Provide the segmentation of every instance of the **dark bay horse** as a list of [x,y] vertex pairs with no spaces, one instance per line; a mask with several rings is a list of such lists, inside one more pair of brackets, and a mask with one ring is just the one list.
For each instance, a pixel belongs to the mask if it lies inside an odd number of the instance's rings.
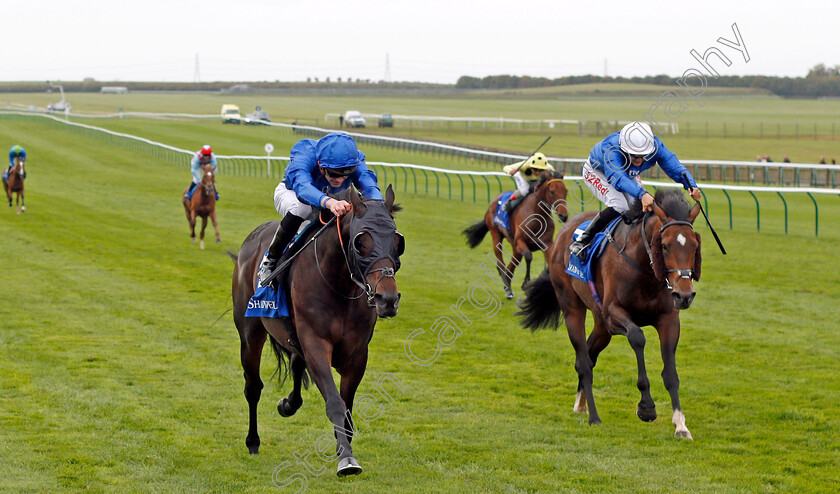
[[[662,381],[670,395],[673,412],[672,421],[676,428],[675,436],[691,438],[679,400],[679,380],[676,369],[675,354],[680,334],[679,310],[689,309],[695,295],[692,281],[700,279],[701,259],[700,235],[693,230],[693,223],[700,210],[698,203],[691,210],[680,190],[659,190],[655,197],[654,214],[646,213],[641,221],[631,224],[620,224],[612,235],[612,240],[593,268],[594,283],[603,303],[598,305],[588,284],[566,273],[572,234],[580,223],[593,217],[595,213],[582,213],[572,218],[556,240],[549,257],[549,269],[525,288],[526,296],[520,303],[522,322],[525,327],[534,330],[544,327],[557,327],[562,314],[576,355],[575,367],[579,380],[574,410],[584,414],[589,407],[589,424],[599,424],[592,388],[594,367],[599,354],[609,343],[613,335],[625,335],[636,355],[638,370],[637,386],[642,395],[636,413],[644,422],[656,419],[656,412],[645,367],[644,353],[645,337],[640,327],[652,325],[658,332],[663,363]],[[587,309],[594,315],[594,330],[586,339],[585,319]]]
[[[555,211],[561,221],[565,222],[568,216],[566,205],[567,191],[560,172],[546,172],[543,179],[537,185],[534,191],[519,204],[510,215],[510,230],[501,227],[494,222],[496,207],[501,194],[491,202],[486,212],[485,217],[463,231],[471,248],[477,247],[489,231],[493,242],[493,248],[497,261],[497,270],[504,283],[506,297],[511,300],[514,296],[511,287],[513,272],[524,256],[526,263],[526,275],[522,287],[530,280],[531,252],[540,250],[547,254],[552,246],[554,233],[554,222],[551,216],[551,210]],[[513,248],[510,264],[505,268],[502,244],[503,239],[507,240]]]
[[[241,340],[241,360],[245,377],[245,395],[249,405],[249,431],[245,442],[251,454],[258,454],[260,443],[257,426],[257,407],[263,386],[259,369],[262,349],[268,334],[282,371],[284,359],[288,358],[294,386],[289,396],[278,402],[278,412],[285,417],[293,415],[303,403],[300,391],[306,369],[324,398],[328,417],[334,426],[339,476],[358,474],[361,468],[353,455],[350,444],[354,430],[351,412],[355,394],[366,369],[369,343],[378,317],[388,318],[396,316],[400,297],[395,278],[405,246],[403,237],[396,229],[392,214],[401,208],[394,204],[394,192],[389,185],[384,201],[364,200],[354,191],[349,195],[353,211],[329,222],[312,242],[305,243],[282,282],[288,295],[290,318],[298,345],[282,319],[245,317],[247,305],[256,288],[259,266],[279,224],[277,220],[261,225],[246,238],[237,256],[232,287],[234,318]],[[340,391],[336,389],[331,367],[341,376]]]
[[204,239],[208,216],[212,221],[215,232],[216,243],[221,243],[217,222],[215,208],[216,201],[215,176],[211,165],[205,165],[201,183],[197,187],[191,199],[185,197],[189,189],[185,189],[182,195],[183,199],[183,203],[188,221],[190,226],[191,238],[193,242],[196,242],[195,226],[196,226],[197,217],[202,217],[202,224],[200,234],[200,249],[204,250]]
[[24,188],[24,179],[25,175],[24,162],[19,158],[14,158],[14,167],[9,171],[8,178],[3,178],[3,184],[8,200],[9,207],[12,207],[12,195],[16,193],[15,202],[17,206],[17,214],[25,213]]

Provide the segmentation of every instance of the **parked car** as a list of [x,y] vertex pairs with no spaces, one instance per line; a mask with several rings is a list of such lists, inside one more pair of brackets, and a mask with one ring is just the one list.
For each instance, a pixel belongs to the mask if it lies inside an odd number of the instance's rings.
[[385,113],[379,118],[378,125],[380,127],[393,127],[394,125],[394,120],[391,114],[389,113]]
[[359,111],[351,110],[344,113],[344,124],[348,127],[352,127],[354,128],[359,127],[364,128],[366,125],[366,120]]
[[255,125],[262,124],[266,124],[271,122],[268,112],[262,110],[258,105],[255,109],[255,111],[246,115],[244,120],[245,124]]
[[237,105],[229,104],[223,104],[221,111],[222,123],[224,124],[228,123],[241,124],[242,117],[241,116],[240,111]]

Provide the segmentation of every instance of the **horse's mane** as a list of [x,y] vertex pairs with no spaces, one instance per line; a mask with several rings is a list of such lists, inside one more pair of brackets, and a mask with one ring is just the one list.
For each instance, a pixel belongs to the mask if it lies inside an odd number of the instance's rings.
[[[654,198],[656,204],[670,217],[676,220],[684,221],[688,219],[691,209],[681,189],[660,189],[656,191]],[[625,213],[625,217],[636,221],[642,217],[641,201],[634,201],[629,210]]]
[[[356,188],[352,185],[348,188],[338,192],[333,195],[334,198],[340,200],[350,201],[350,196],[351,192],[357,192]],[[392,214],[402,210],[403,209],[400,205],[395,203],[392,208]],[[367,198],[359,192],[361,198],[363,203],[373,201],[377,201],[379,200],[371,199]]]

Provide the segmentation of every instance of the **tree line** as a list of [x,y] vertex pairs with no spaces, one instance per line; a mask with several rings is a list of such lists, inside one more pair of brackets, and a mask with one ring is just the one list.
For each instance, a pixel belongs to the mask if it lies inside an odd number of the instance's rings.
[[[764,89],[782,97],[797,98],[840,97],[840,65],[828,67],[822,63],[810,69],[806,77],[786,77],[754,75],[750,76],[723,76],[706,78],[708,86],[753,88]],[[675,84],[676,78],[666,75],[659,75],[639,77],[619,77],[591,75],[569,76],[557,78],[505,75],[496,75],[480,78],[461,75],[456,84],[456,89],[519,89],[594,83],[631,83],[670,86]]]

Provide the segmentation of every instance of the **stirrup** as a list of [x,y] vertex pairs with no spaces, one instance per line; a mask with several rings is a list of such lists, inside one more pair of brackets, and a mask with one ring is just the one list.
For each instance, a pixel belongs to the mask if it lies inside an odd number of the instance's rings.
[[258,277],[259,279],[259,286],[263,287],[268,285],[272,277],[273,272],[277,266],[277,261],[270,259],[266,256],[264,256],[262,261],[261,266]]
[[587,244],[584,244],[578,241],[574,241],[569,247],[570,252],[580,258],[584,255],[588,246]]

